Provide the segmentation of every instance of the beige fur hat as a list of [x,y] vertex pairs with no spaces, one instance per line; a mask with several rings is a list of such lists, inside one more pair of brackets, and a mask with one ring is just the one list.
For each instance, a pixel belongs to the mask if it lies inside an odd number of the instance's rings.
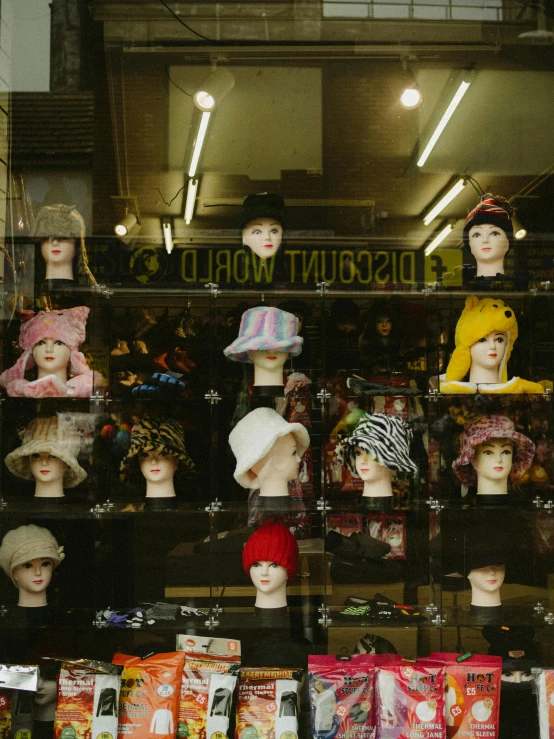
[[16,585],[15,581],[12,575],[13,570],[19,565],[37,558],[52,559],[53,569],[57,567],[65,557],[63,547],[59,547],[57,541],[48,529],[31,524],[18,527],[7,532],[2,541],[0,548],[0,566]]
[[30,467],[29,458],[31,454],[46,452],[59,459],[66,464],[68,468],[64,475],[63,483],[65,488],[72,488],[81,483],[87,476],[86,471],[78,464],[77,457],[79,450],[79,440],[74,431],[59,424],[57,416],[45,418],[41,417],[33,419],[24,431],[22,439],[22,445],[6,456],[5,463],[11,473],[18,477],[29,480],[33,479]]

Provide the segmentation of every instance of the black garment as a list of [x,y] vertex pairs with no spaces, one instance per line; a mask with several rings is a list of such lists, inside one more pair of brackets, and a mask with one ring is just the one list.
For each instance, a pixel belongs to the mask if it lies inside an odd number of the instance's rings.
[[32,735],[32,739],[53,739],[54,721],[37,721],[35,718]]
[[511,684],[502,680],[501,690],[499,739],[539,739],[540,734],[539,730],[538,709],[537,700],[532,691],[532,682],[517,683]]

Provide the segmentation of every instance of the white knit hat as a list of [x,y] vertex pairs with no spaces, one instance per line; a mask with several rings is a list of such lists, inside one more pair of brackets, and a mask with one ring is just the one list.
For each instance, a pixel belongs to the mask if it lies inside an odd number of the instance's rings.
[[37,558],[52,559],[53,569],[59,565],[65,556],[63,547],[59,547],[55,538],[48,529],[31,524],[18,527],[7,532],[2,541],[0,548],[0,566],[11,579],[15,586],[16,583],[12,575],[13,570],[19,565]]
[[297,441],[297,454],[301,457],[309,446],[310,442],[309,435],[305,427],[299,423],[289,423],[272,408],[262,407],[254,410],[248,414],[235,426],[229,437],[229,443],[237,461],[234,477],[243,488],[258,489],[260,484],[256,475],[250,471],[253,466],[267,455],[276,441],[291,432]]
[[65,488],[75,487],[87,477],[86,471],[78,464],[77,457],[79,450],[79,439],[72,428],[63,424],[59,424],[57,416],[47,418],[41,417],[33,419],[25,429],[22,439],[22,445],[6,456],[5,463],[11,473],[23,479],[32,480],[33,476],[31,472],[29,458],[32,454],[46,452],[64,462],[68,468],[64,475],[63,483]]

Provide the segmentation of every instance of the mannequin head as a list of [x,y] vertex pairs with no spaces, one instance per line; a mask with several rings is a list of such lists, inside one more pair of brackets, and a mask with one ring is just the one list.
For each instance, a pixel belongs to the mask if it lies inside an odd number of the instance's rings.
[[501,604],[500,595],[500,589],[504,581],[505,575],[505,564],[489,564],[485,566],[473,569],[469,573],[467,577],[471,585],[472,590],[471,605],[487,607],[493,607]]
[[500,369],[503,364],[507,345],[507,336],[506,332],[500,331],[493,331],[480,339],[470,347],[470,353],[471,358],[470,377],[470,381],[480,383],[500,382]]
[[64,557],[63,547],[59,547],[56,540],[49,530],[33,525],[27,525],[11,530],[5,535],[0,548],[0,565],[4,571],[8,575],[19,592],[18,605],[24,607],[38,607],[47,605],[46,590],[51,580],[53,569],[60,564]]
[[68,465],[58,458],[46,452],[37,452],[30,455],[29,462],[31,473],[37,482],[59,483],[62,487],[62,496],[63,494],[63,479],[68,469]]
[[147,482],[156,483],[165,483],[172,482],[178,463],[176,457],[163,449],[152,451],[139,453],[139,463],[141,472]]
[[32,355],[38,371],[38,378],[40,379],[48,375],[55,375],[60,378],[63,382],[67,382],[69,361],[71,352],[70,348],[60,340],[50,337],[46,337],[39,340],[33,348]]
[[358,476],[364,481],[364,489],[363,496],[368,497],[387,497],[392,496],[392,470],[372,459],[368,452],[357,445],[354,449],[355,465]]
[[494,438],[476,446],[475,455],[471,464],[479,477],[493,481],[500,480],[507,480],[512,468],[514,444],[508,439],[494,439]]
[[242,419],[230,433],[229,442],[237,461],[234,477],[241,486],[250,489],[260,489],[260,495],[269,497],[288,496],[288,482],[296,477],[299,463],[309,444],[309,434],[301,423],[288,423],[272,408],[257,408]]
[[246,196],[243,202],[243,208],[239,217],[239,227],[241,231],[242,243],[262,260],[269,259],[277,253],[282,243],[283,231],[283,216],[284,202],[280,195],[263,193]]
[[251,350],[247,354],[254,366],[254,386],[273,386],[284,385],[283,376],[283,368],[288,358],[288,352],[268,350]]
[[282,521],[270,518],[265,521],[248,539],[243,550],[242,561],[245,572],[249,574],[256,589],[256,608],[281,608],[286,606],[286,582],[296,576],[298,567],[298,546],[296,540],[289,530]]
[[467,217],[464,225],[463,234],[464,243],[469,249],[476,262],[477,268],[477,276],[492,277],[504,273],[504,257],[510,247],[513,236],[513,227],[511,219],[513,212],[513,207],[504,198],[485,193],[476,207]]

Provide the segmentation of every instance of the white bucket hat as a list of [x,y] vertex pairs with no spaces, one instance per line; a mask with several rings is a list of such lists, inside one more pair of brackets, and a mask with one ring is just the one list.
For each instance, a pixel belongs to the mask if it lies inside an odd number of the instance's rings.
[[53,569],[59,565],[65,556],[63,548],[59,546],[54,536],[48,529],[31,524],[18,527],[7,532],[2,541],[0,548],[0,566],[16,585],[11,573],[17,566],[38,558],[51,559],[53,564]]
[[280,438],[290,433],[294,434],[297,444],[297,454],[301,457],[309,446],[310,442],[309,435],[305,427],[299,423],[289,423],[273,409],[262,407],[254,410],[248,414],[235,426],[229,437],[229,443],[237,461],[234,477],[241,486],[245,488],[256,489],[260,487],[258,478],[251,472],[251,468],[268,454],[275,442]]
[[22,439],[22,445],[6,456],[5,463],[12,474],[23,479],[32,480],[33,476],[31,472],[29,458],[32,454],[46,452],[64,462],[68,468],[64,475],[63,484],[65,488],[72,488],[81,483],[87,476],[86,471],[78,464],[77,457],[80,446],[79,439],[72,428],[59,424],[57,416],[45,418],[41,417],[33,419],[25,429]]

